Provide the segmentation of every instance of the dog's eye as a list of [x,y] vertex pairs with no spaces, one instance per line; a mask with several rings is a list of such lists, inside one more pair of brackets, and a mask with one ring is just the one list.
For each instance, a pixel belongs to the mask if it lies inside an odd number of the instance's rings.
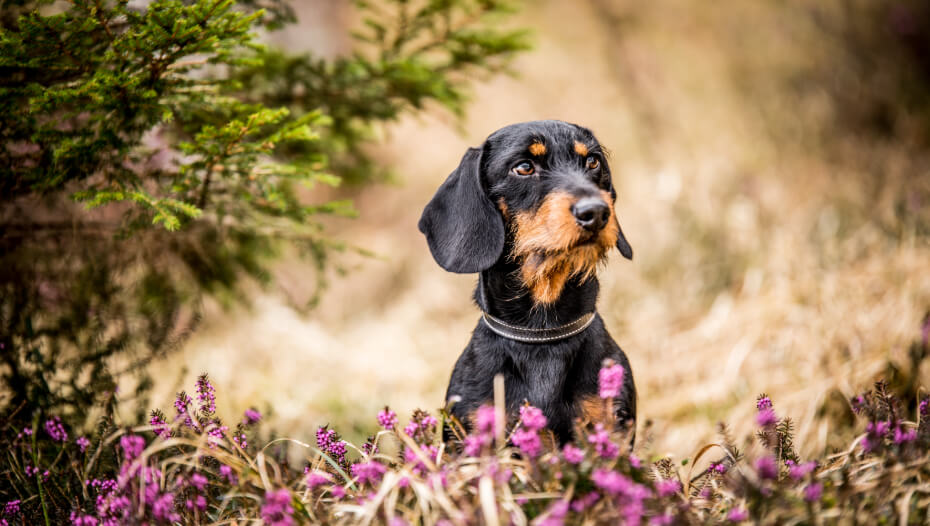
[[531,175],[535,172],[535,168],[532,162],[526,161],[521,161],[512,168],[512,172],[518,175],[526,176]]
[[595,156],[588,156],[586,160],[586,168],[590,170],[594,170],[600,167],[599,159]]

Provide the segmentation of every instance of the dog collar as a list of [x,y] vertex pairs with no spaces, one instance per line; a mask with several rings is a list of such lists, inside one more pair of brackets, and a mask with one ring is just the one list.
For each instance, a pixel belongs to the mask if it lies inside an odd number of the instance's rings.
[[596,312],[588,313],[569,323],[558,327],[536,329],[511,325],[483,311],[482,315],[484,323],[495,333],[506,338],[526,343],[544,343],[558,341],[579,334],[589,327],[595,318]]

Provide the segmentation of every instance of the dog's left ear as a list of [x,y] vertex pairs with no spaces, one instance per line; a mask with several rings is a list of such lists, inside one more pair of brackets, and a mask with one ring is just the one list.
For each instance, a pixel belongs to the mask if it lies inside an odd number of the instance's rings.
[[618,221],[617,224],[617,229],[618,235],[616,243],[616,247],[625,258],[629,260],[633,260],[633,252],[631,247],[624,235]]
[[450,174],[424,209],[418,224],[419,230],[425,234],[431,253],[438,264],[447,271],[458,273],[476,273],[491,267],[500,258],[505,242],[505,231],[502,215],[487,196],[481,184],[480,171],[481,149],[470,148],[464,156],[458,168]]

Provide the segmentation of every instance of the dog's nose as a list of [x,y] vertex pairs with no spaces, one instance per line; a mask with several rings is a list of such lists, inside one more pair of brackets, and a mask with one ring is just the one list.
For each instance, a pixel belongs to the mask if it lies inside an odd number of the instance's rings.
[[610,215],[610,210],[608,206],[601,198],[589,197],[581,199],[574,204],[571,209],[573,215],[580,226],[591,232],[599,232],[606,224]]

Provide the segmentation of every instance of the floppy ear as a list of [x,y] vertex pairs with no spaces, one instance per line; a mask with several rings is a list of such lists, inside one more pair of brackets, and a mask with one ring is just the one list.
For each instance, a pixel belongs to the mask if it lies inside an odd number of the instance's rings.
[[633,260],[633,252],[631,247],[625,237],[620,226],[618,220],[617,225],[618,231],[618,235],[616,243],[616,247],[625,258],[629,260]]
[[447,271],[458,273],[476,273],[491,267],[499,258],[503,250],[505,239],[505,230],[501,213],[486,195],[480,180],[480,167],[481,149],[470,148],[464,156],[458,168],[450,174],[424,209],[418,225],[420,231],[425,234],[431,253],[438,264]]

